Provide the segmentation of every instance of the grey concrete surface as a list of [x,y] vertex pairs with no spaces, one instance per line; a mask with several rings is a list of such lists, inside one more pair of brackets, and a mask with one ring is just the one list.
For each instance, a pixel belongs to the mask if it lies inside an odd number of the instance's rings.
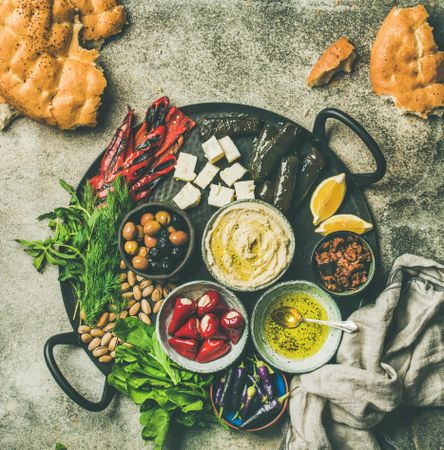
[[[384,271],[388,270],[393,259],[404,252],[413,252],[443,261],[444,138],[442,120],[434,119],[426,121],[410,116],[399,116],[393,106],[376,97],[371,91],[368,65],[370,48],[379,25],[395,2],[387,0],[303,0],[297,1],[213,0],[125,0],[130,23],[123,34],[104,45],[100,62],[109,81],[107,100],[97,129],[62,132],[25,119],[18,119],[6,133],[0,135],[1,172],[0,177],[0,284],[2,288],[0,309],[0,449],[51,449],[58,440],[74,450],[105,449],[142,449],[137,408],[126,399],[118,398],[103,413],[88,413],[71,402],[52,380],[43,360],[42,349],[47,337],[70,329],[61,299],[56,271],[50,268],[42,275],[35,272],[29,259],[14,242],[14,238],[43,238],[46,234],[45,224],[35,221],[37,216],[68,200],[57,184],[60,177],[75,185],[106,143],[121,120],[128,103],[142,113],[150,100],[167,93],[176,105],[210,101],[228,101],[251,104],[281,113],[310,128],[317,113],[325,107],[337,107],[349,113],[361,122],[379,143],[388,161],[388,172],[384,180],[366,191],[380,238]],[[384,423],[384,429],[399,449],[437,450],[444,447],[442,408],[419,411],[409,408],[390,415]],[[276,449],[280,440],[279,427],[257,435],[230,432],[215,428],[170,437],[174,449]],[[327,45],[341,35],[349,35],[360,55],[353,74],[343,76],[326,88],[307,90],[304,81],[312,64]],[[57,357],[67,376],[81,390],[97,399],[103,383],[102,377],[81,351],[67,348],[59,350]],[[371,170],[373,163],[360,142],[341,126],[333,125],[331,131],[333,146],[355,171]],[[439,44],[444,47],[444,4],[442,0],[425,0]],[[417,4],[413,1],[400,1],[401,5]]]

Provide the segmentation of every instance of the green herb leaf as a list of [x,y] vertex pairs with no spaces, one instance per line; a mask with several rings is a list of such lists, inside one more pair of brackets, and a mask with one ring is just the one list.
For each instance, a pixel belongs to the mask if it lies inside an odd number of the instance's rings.
[[171,418],[170,413],[162,409],[153,409],[148,416],[148,414],[144,417],[145,425],[142,432],[142,437],[146,440],[154,440],[154,450],[162,450],[163,446],[165,442],[166,436],[170,426]]

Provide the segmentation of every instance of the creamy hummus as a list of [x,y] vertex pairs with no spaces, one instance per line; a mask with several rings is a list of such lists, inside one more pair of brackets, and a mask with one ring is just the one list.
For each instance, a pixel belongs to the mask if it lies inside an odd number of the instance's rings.
[[276,279],[290,264],[294,250],[292,240],[292,229],[279,213],[267,205],[256,202],[241,202],[225,209],[219,214],[207,234],[204,243],[209,267],[220,281],[236,288],[249,290],[258,288]]

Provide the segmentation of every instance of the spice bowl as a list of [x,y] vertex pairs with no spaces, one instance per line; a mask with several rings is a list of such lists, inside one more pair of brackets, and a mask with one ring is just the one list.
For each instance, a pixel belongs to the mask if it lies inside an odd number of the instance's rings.
[[[228,408],[220,418],[227,426],[235,430],[251,432],[255,432],[265,430],[278,422],[284,414],[288,404],[288,398],[284,400],[284,401],[280,410],[276,414],[249,427],[240,428],[242,421],[239,417],[235,418],[236,412],[231,410]],[[273,372],[270,376],[275,395],[277,397],[283,396],[289,392],[289,386],[285,375],[280,371],[273,368]],[[215,378],[210,388],[210,398],[213,409],[216,416],[219,416],[219,408],[216,404],[216,394],[222,375]]]
[[[149,202],[141,205],[130,211],[121,222],[118,232],[118,247],[122,258],[127,266],[137,274],[145,278],[156,280],[163,280],[172,278],[185,268],[192,255],[195,241],[195,231],[191,221],[186,213],[173,205],[167,203],[155,202]],[[181,253],[180,257],[173,259],[169,252],[159,257],[159,261],[166,257],[170,258],[172,263],[170,270],[165,270],[150,263],[147,268],[135,267],[134,262],[134,258],[141,255],[142,250],[147,253],[146,257],[151,261],[150,251],[151,249],[146,247],[146,240],[147,236],[143,230],[143,235],[131,240],[137,243],[138,249],[135,254],[129,254],[125,249],[125,245],[129,241],[124,238],[125,228],[129,222],[139,227],[141,219],[144,215],[149,214],[155,215],[158,213],[165,213],[169,215],[171,222],[161,226],[157,235],[154,235],[152,239],[159,243],[163,239],[165,244],[169,246],[169,249],[173,249],[174,245],[170,242],[172,234],[169,230],[181,231],[185,233],[187,237],[186,243],[178,247]]]
[[[241,355],[247,342],[249,329],[249,323],[247,313],[243,305],[234,293],[225,288],[225,287],[214,282],[201,280],[197,281],[189,282],[179,286],[170,293],[163,302],[158,314],[156,324],[156,331],[161,346],[170,359],[183,368],[190,371],[198,373],[212,373],[220,371],[232,365]],[[196,301],[209,291],[213,291],[217,292],[228,310],[236,310],[244,318],[244,323],[241,335],[236,343],[231,342],[227,337],[220,338],[218,337],[211,338],[213,341],[220,340],[225,342],[230,345],[229,351],[216,359],[206,362],[198,362],[182,355],[171,346],[169,340],[173,337],[169,332],[169,327],[172,320],[174,310],[176,306],[176,300],[181,298]],[[203,346],[205,339],[201,337],[196,339],[198,346]]]
[[[376,264],[374,251],[370,245],[361,235],[351,232],[346,232],[342,231],[329,234],[321,239],[316,245],[313,250],[311,258],[311,264],[315,279],[318,285],[328,293],[336,297],[351,297],[361,293],[370,285],[375,275],[376,269]],[[367,251],[371,261],[362,264],[366,274],[366,281],[365,281],[354,288],[347,288],[342,291],[330,289],[327,283],[323,280],[322,276],[330,273],[327,271],[335,271],[335,263],[325,263],[326,268],[322,270],[317,263],[317,256],[322,250],[322,246],[331,241],[332,242],[337,238],[345,240],[351,239],[351,243],[355,243],[362,247],[363,251]],[[349,266],[350,268],[353,263],[351,259]],[[361,275],[357,274],[358,278]]]

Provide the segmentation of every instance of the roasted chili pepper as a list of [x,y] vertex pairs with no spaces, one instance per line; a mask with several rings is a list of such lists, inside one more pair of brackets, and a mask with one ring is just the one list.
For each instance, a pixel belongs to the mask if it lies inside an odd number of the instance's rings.
[[243,333],[245,321],[242,315],[236,310],[232,309],[224,314],[221,319],[220,324],[226,331],[230,339],[234,344],[238,343]]
[[177,338],[173,337],[168,340],[169,345],[178,353],[186,358],[194,361],[198,352],[198,346],[196,341],[192,339]]
[[205,363],[210,362],[221,357],[230,351],[231,345],[225,341],[220,339],[205,339],[203,342],[198,354],[195,360],[200,363]]
[[291,392],[288,393],[278,398],[273,398],[269,403],[262,405],[256,413],[251,417],[242,423],[239,428],[242,429],[257,424],[261,421],[272,417],[276,415],[282,408],[284,402]]
[[236,369],[235,371],[233,385],[232,394],[231,407],[236,411],[239,409],[241,400],[242,390],[245,385],[247,372],[243,361]]
[[208,313],[216,313],[216,314],[225,312],[228,309],[222,298],[218,292],[214,290],[210,290],[203,294],[198,301],[197,308],[197,313],[199,317],[201,317]]
[[152,131],[160,126],[164,123],[165,117],[168,109],[169,103],[169,98],[165,96],[153,102],[147,110],[145,115],[145,119],[135,135],[134,144],[137,150],[147,139]]
[[218,334],[219,330],[219,320],[215,314],[208,313],[210,314],[206,314],[201,318],[199,328],[199,332],[202,338],[212,338]]
[[192,300],[187,298],[179,297],[176,300],[171,320],[168,326],[168,332],[170,336],[174,336],[174,334],[189,318],[195,314],[196,310],[196,303]]
[[199,326],[199,320],[196,318],[191,318],[175,332],[174,336],[177,337],[195,339],[195,340],[200,339],[200,335],[198,330]]

